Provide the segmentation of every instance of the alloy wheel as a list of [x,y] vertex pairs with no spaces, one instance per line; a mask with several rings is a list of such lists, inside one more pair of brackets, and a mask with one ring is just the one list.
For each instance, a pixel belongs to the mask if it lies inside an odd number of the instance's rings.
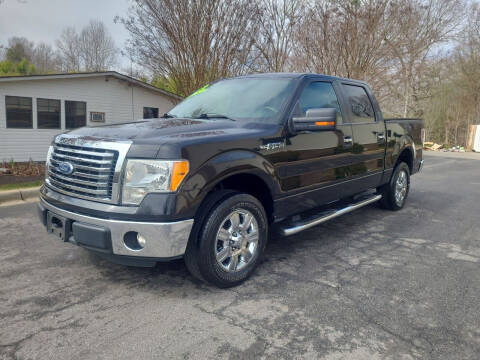
[[243,209],[237,209],[229,214],[222,222],[216,236],[215,247],[215,254],[217,263],[227,272],[236,272],[241,270],[250,263],[257,253],[258,248],[259,234],[258,223],[255,217],[250,211]]

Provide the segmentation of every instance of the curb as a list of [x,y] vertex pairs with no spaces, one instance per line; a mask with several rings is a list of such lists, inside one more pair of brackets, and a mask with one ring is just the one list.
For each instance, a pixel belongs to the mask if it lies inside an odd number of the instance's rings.
[[18,189],[14,190],[0,191],[0,205],[13,202],[24,201],[35,199],[39,197],[39,191],[41,187]]

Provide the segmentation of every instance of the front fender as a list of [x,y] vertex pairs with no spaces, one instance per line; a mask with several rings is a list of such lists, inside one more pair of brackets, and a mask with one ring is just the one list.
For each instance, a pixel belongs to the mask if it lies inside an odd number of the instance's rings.
[[183,198],[184,205],[196,211],[207,194],[221,181],[231,176],[241,174],[250,174],[259,177],[267,186],[273,196],[279,193],[280,189],[280,185],[275,173],[275,168],[270,162],[260,155],[252,151],[242,150],[232,150],[215,156],[204,163],[192,174],[187,178],[178,195]]

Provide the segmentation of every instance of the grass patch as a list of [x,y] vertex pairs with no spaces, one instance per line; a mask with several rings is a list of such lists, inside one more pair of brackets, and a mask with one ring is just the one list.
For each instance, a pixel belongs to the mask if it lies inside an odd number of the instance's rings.
[[33,181],[21,183],[8,184],[4,184],[0,185],[0,191],[13,190],[22,188],[37,187],[42,185],[43,181],[44,180],[36,180],[38,181]]

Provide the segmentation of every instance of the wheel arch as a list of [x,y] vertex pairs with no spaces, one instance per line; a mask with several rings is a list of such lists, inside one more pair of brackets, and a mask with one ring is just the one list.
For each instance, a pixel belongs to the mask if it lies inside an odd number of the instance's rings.
[[269,221],[273,220],[273,212],[274,208],[273,203],[273,196],[269,187],[262,177],[261,177],[256,174],[245,172],[241,172],[229,176],[216,183],[216,185],[210,191],[210,193],[220,190],[233,190],[246,193],[251,195],[258,199],[262,204],[266,212]]
[[413,147],[411,145],[403,148],[399,154],[397,158],[395,163],[394,168],[401,162],[405,162],[408,166],[411,175],[413,173],[414,155]]
[[266,159],[255,152],[243,150],[236,150],[223,153],[212,158],[197,169],[184,185],[185,193],[188,193],[191,203],[196,205],[195,216],[203,209],[206,202],[210,195],[216,191],[221,190],[232,190],[247,193],[257,198],[263,205],[269,219],[273,216],[273,200],[275,196],[280,190],[279,180],[276,177],[273,165]]

